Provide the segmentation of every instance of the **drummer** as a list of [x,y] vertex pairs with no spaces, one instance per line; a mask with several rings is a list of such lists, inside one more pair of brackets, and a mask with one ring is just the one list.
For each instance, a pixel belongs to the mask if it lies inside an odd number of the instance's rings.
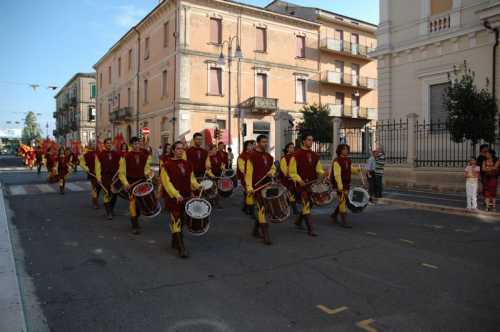
[[268,147],[268,137],[265,135],[259,135],[257,138],[257,144],[255,149],[247,159],[245,177],[246,190],[251,199],[255,198],[257,209],[257,219],[255,222],[252,234],[255,237],[259,237],[259,226],[264,239],[264,243],[268,245],[272,244],[269,234],[269,226],[266,220],[264,204],[261,190],[258,189],[267,182],[269,182],[276,173],[276,169],[273,158],[267,151]]
[[296,228],[303,229],[302,221],[305,221],[309,236],[317,236],[317,234],[314,230],[313,222],[310,218],[312,203],[310,195],[310,185],[316,180],[324,176],[324,171],[318,154],[312,151],[313,137],[310,133],[304,133],[302,137],[302,146],[291,158],[289,168],[289,176],[295,181],[297,193],[300,198],[303,207],[301,212],[295,222]]
[[97,153],[95,149],[95,142],[91,141],[88,146],[86,152],[80,156],[80,166],[87,174],[87,178],[91,184],[91,194],[92,204],[95,209],[99,209],[98,201],[101,188],[98,184],[95,175],[95,159]]
[[[243,148],[243,152],[239,156],[237,160],[237,176],[244,190],[246,189],[245,183],[246,163],[248,158],[254,149],[255,147],[255,140],[248,140],[244,142]],[[253,214],[253,201],[245,191],[243,197],[243,212],[249,215]]]
[[331,216],[333,223],[338,223],[338,216],[340,215],[341,223],[340,221],[340,226],[346,228],[352,228],[352,226],[347,223],[347,199],[351,182],[351,174],[358,174],[360,170],[352,167],[352,162],[349,157],[350,149],[349,145],[345,144],[340,144],[336,149],[337,158],[333,160],[330,172],[330,181],[335,189],[337,190],[337,195],[339,199],[339,203]]
[[70,150],[62,146],[61,146],[58,151],[56,170],[57,169],[58,180],[59,184],[60,194],[64,194],[65,190],[66,178],[70,174],[70,170],[72,166],[71,161],[71,154]]
[[227,151],[226,153],[226,145],[223,143],[225,142],[219,142],[217,145],[217,154],[225,166],[225,168],[230,168],[233,166],[229,164],[229,155]]
[[288,190],[288,200],[292,208],[294,216],[299,213],[297,208],[296,199],[295,184],[290,177],[289,173],[289,169],[290,161],[295,151],[295,147],[294,143],[290,142],[285,147],[283,151],[284,155],[280,160],[280,181]]
[[95,165],[96,178],[99,185],[105,188],[104,193],[104,205],[107,219],[112,221],[114,213],[114,207],[116,202],[117,196],[116,194],[112,192],[111,187],[114,178],[118,173],[121,154],[119,151],[114,151],[111,138],[106,138],[104,141],[104,149],[96,154]]
[[133,188],[138,184],[145,181],[152,176],[151,163],[152,158],[149,154],[147,150],[142,149],[140,141],[137,137],[131,137],[132,150],[128,152],[120,158],[119,173],[119,178],[129,195],[129,211],[131,219],[132,232],[135,236],[141,233],[138,218],[140,214],[135,197],[132,192]]
[[208,156],[208,152],[202,146],[203,137],[201,133],[195,133],[193,136],[193,142],[191,147],[187,149],[186,153],[187,161],[190,163],[196,177],[201,178],[205,177],[206,169],[206,161]]
[[173,157],[165,160],[162,164],[160,177],[162,185],[167,194],[165,197],[165,204],[170,212],[170,228],[172,235],[172,248],[177,249],[178,253],[181,258],[187,258],[188,254],[183,241],[182,228],[185,204],[192,196],[193,190],[198,190],[200,186],[195,177],[190,163],[183,158],[184,150],[181,142],[179,141],[174,143],[172,147],[173,151]]
[[[217,146],[211,144],[208,148],[208,156],[206,160],[206,174],[217,184],[217,178],[220,178],[224,169],[225,169],[225,165],[221,158],[221,155],[218,153]],[[217,195],[212,203],[217,208],[221,208],[219,200],[219,196]]]

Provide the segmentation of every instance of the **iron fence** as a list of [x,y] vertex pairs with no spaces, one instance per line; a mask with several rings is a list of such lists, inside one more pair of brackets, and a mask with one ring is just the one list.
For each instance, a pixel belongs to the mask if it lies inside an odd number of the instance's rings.
[[390,120],[388,121],[379,121],[377,124],[375,129],[377,145],[383,149],[386,157],[386,163],[391,164],[402,164],[407,162],[408,140],[408,120]]
[[[314,140],[312,148],[313,151],[319,154],[321,160],[332,160],[332,147],[333,143],[327,142],[328,143],[323,142],[315,141]],[[301,146],[300,137],[300,132],[299,128],[290,128],[285,130],[285,138],[286,142],[293,142],[297,148]]]

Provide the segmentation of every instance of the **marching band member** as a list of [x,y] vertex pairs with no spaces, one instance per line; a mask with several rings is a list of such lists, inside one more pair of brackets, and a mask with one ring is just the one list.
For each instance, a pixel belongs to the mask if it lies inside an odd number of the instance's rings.
[[268,137],[265,135],[259,135],[257,138],[257,145],[255,149],[248,158],[246,164],[245,181],[247,193],[251,196],[254,197],[257,204],[257,219],[255,222],[252,235],[259,238],[259,225],[263,236],[265,244],[269,245],[272,243],[269,236],[269,226],[266,220],[265,209],[263,203],[263,198],[259,189],[255,187],[263,185],[271,180],[270,177],[274,176],[276,172],[276,169],[273,158],[267,151],[268,143]]
[[360,172],[359,168],[352,168],[352,162],[349,157],[350,149],[349,145],[345,144],[340,144],[336,149],[337,158],[333,160],[330,172],[330,181],[335,189],[337,190],[337,194],[339,198],[339,202],[335,210],[331,216],[333,222],[338,224],[338,215],[340,215],[341,221],[341,227],[348,228],[352,228],[352,226],[347,223],[347,196],[350,188],[351,180],[351,174],[357,174]]
[[119,151],[122,157],[123,156],[128,152],[128,147],[127,142],[126,144],[125,142],[120,145],[120,151]]
[[288,200],[291,206],[292,206],[293,214],[297,216],[298,212],[296,201],[296,194],[295,185],[294,181],[290,178],[289,169],[290,161],[294,154],[295,150],[294,143],[288,143],[285,147],[283,151],[284,155],[280,160],[280,170],[281,176],[280,181],[288,190]]
[[165,160],[162,165],[160,174],[162,185],[167,194],[165,200],[165,204],[170,212],[170,228],[172,235],[172,248],[177,249],[178,253],[181,258],[187,258],[188,254],[183,241],[182,230],[184,210],[186,202],[191,198],[193,190],[198,190],[200,186],[196,179],[190,162],[186,161],[183,157],[184,153],[184,149],[181,142],[179,141],[174,143],[172,147],[174,156]]
[[59,184],[60,194],[64,194],[65,188],[66,179],[70,172],[71,166],[72,168],[70,151],[64,147],[60,147],[58,151],[57,162],[56,166]]
[[112,139],[107,137],[104,141],[104,149],[96,154],[95,163],[95,173],[98,184],[104,188],[104,204],[107,220],[113,220],[114,208],[117,197],[118,196],[111,191],[111,186],[115,175],[117,175],[120,166],[121,152],[113,150]]
[[95,142],[91,141],[88,146],[86,152],[80,156],[80,166],[87,174],[87,178],[91,184],[91,194],[92,204],[95,209],[99,209],[98,199],[99,201],[99,194],[102,188],[98,184],[95,175],[95,161],[97,153],[95,147]]
[[303,207],[301,212],[295,223],[298,228],[303,229],[302,221],[305,221],[309,236],[317,236],[314,230],[313,224],[310,218],[310,214],[312,203],[309,192],[311,183],[320,177],[324,177],[324,171],[320,161],[319,155],[311,150],[313,142],[313,136],[310,134],[303,134],[302,139],[302,147],[292,157],[290,161],[289,174],[296,184],[296,188],[297,192],[300,197]]
[[135,185],[144,181],[152,176],[151,164],[152,159],[147,150],[141,149],[141,145],[140,140],[136,137],[131,137],[132,150],[121,157],[119,167],[119,178],[123,185],[125,190],[129,193],[129,211],[131,219],[132,233],[136,235],[140,234],[140,227],[138,219],[140,212],[137,205],[136,199],[132,192]]
[[225,166],[225,168],[230,168],[233,166],[229,164],[229,155],[227,151],[226,153],[226,146],[223,142],[219,142],[217,146],[217,154]]
[[[45,164],[47,169],[48,175],[48,182],[51,183],[55,181],[56,181],[57,175],[57,168],[56,170],[57,162],[57,157],[58,159],[56,148],[55,146],[51,146],[53,147],[48,147],[46,152],[45,159]],[[50,180],[54,178],[54,181]]]
[[[223,169],[225,169],[225,165],[221,158],[221,156],[218,152],[216,145],[210,145],[208,148],[208,156],[206,160],[206,174],[217,183],[216,179],[222,176]],[[213,205],[217,208],[221,208],[219,200],[219,196],[217,195],[214,200]]]
[[186,153],[187,161],[190,163],[196,177],[201,178],[205,176],[206,168],[206,163],[208,152],[201,146],[203,137],[201,133],[195,133],[193,136],[193,146],[187,149]]
[[41,169],[43,165],[43,151],[40,145],[37,145],[35,149],[35,162],[37,169],[37,174],[39,174],[41,173]]
[[237,177],[240,181],[241,184],[245,191],[243,197],[243,212],[249,215],[251,215],[253,211],[253,200],[251,196],[246,193],[245,179],[246,167],[246,163],[248,158],[254,149],[254,145],[255,141],[249,140],[244,142],[243,148],[243,152],[238,156],[237,163]]

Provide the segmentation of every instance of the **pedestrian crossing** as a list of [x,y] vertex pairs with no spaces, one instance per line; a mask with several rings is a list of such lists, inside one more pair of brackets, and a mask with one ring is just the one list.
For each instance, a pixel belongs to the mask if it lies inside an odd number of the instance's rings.
[[[11,196],[36,195],[43,194],[48,194],[59,193],[59,187],[57,183],[51,184],[44,183],[42,184],[35,184],[15,185],[11,185],[7,187],[7,193]],[[65,188],[67,192],[77,192],[90,191],[91,189],[90,183],[87,181],[78,181],[76,182],[67,182]]]

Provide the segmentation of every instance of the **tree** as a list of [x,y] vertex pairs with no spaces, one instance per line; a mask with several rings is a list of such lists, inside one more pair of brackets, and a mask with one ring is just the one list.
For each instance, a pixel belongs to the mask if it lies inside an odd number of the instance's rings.
[[41,137],[41,130],[37,122],[36,115],[32,112],[28,112],[25,118],[24,129],[23,127],[22,135],[22,139],[23,143],[28,144],[30,144],[33,139],[37,139]]
[[476,145],[482,140],[490,143],[495,141],[495,134],[497,106],[495,100],[492,95],[488,90],[489,81],[486,81],[486,87],[479,90],[474,83],[475,73],[468,67],[467,62],[464,62],[464,71],[460,78],[457,68],[454,68],[454,77],[445,93],[444,103],[448,113],[447,121],[452,140],[459,143],[465,140],[470,140],[474,150]]
[[301,135],[306,132],[311,133],[314,137],[315,141],[318,141],[324,143],[331,143],[333,139],[332,124],[331,118],[329,114],[329,109],[327,106],[314,104],[312,105],[305,105],[301,111],[303,115],[303,122],[298,124],[299,132]]

